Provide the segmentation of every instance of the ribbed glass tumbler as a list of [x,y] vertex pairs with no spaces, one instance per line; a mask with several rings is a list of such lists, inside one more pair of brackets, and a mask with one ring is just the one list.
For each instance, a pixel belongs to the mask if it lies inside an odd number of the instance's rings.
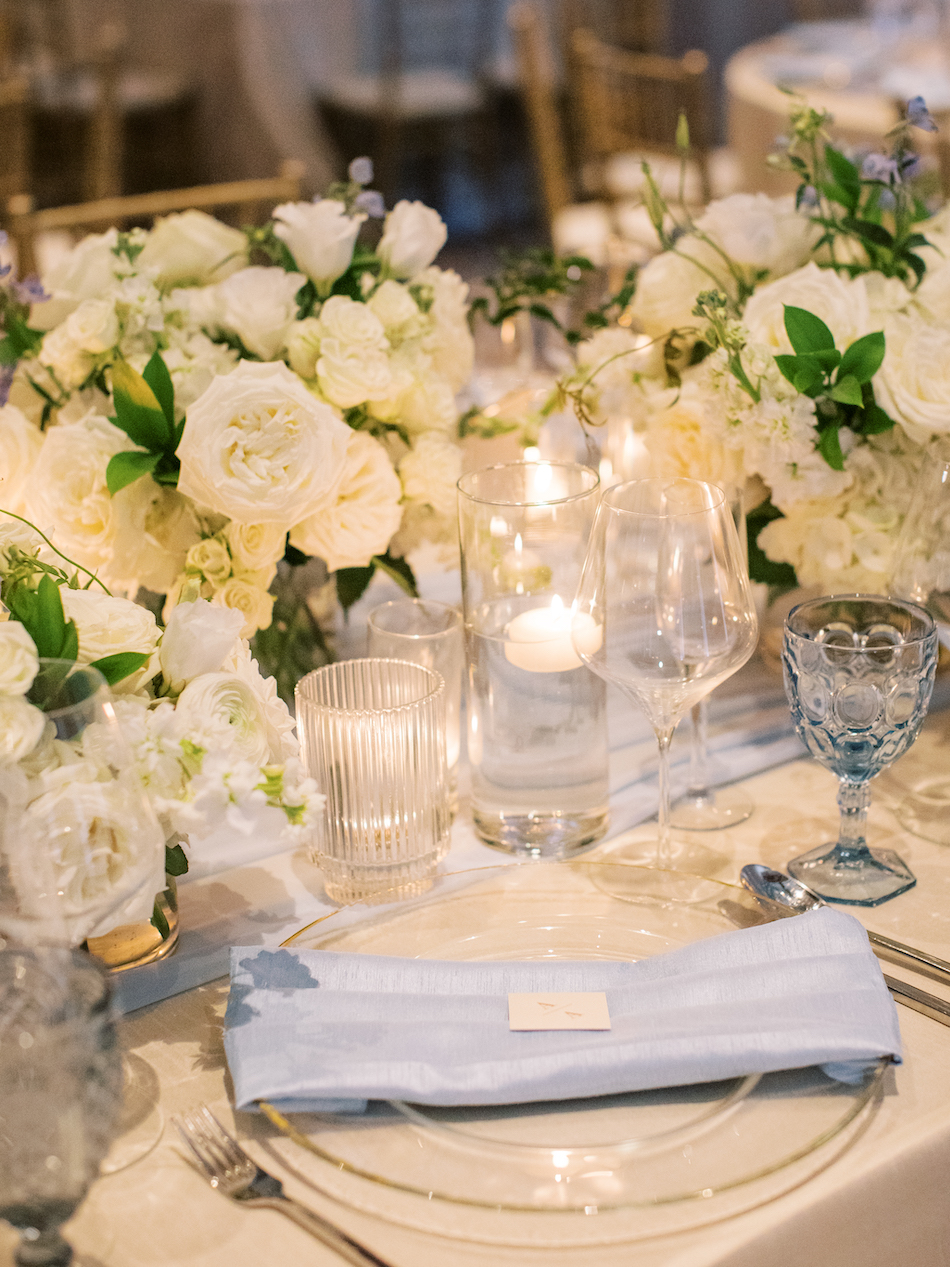
[[326,795],[326,809],[317,829],[315,859],[323,871],[327,895],[337,902],[386,902],[419,894],[430,888],[437,864],[448,848],[450,821],[445,735],[445,684],[438,672],[399,660],[368,658],[335,663],[310,673],[296,687],[297,719],[306,769]]

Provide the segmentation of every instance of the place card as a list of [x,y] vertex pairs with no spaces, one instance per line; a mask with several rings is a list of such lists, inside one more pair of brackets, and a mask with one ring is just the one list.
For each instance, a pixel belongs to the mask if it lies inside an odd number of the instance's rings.
[[611,1030],[611,1024],[605,992],[584,992],[580,993],[508,993],[509,1028],[513,1031],[584,1030]]

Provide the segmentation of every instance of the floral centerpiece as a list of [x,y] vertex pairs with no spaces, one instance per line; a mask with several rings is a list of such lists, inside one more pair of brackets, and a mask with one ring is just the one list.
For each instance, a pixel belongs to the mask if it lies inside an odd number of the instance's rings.
[[611,417],[631,418],[660,473],[698,477],[746,490],[752,578],[778,586],[815,586],[826,592],[887,592],[896,539],[926,445],[950,430],[950,213],[931,214],[913,188],[919,162],[909,147],[910,128],[935,128],[922,100],[916,99],[893,134],[890,153],[850,157],[830,143],[827,116],[797,103],[792,110],[792,142],[778,162],[799,176],[797,196],[738,194],[711,204],[698,219],[672,213],[647,174],[651,215],[664,250],[644,267],[618,324],[599,330],[578,346],[578,368],[560,387],[585,423],[602,423]]

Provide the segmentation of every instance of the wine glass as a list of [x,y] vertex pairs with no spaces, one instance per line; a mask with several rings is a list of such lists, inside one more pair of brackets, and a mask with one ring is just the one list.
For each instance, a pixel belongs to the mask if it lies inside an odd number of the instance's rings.
[[[895,597],[913,602],[926,609],[935,621],[938,639],[945,647],[950,648],[950,442],[942,441],[928,454],[921,469],[896,547],[891,589]],[[950,777],[943,776],[925,780],[913,787],[912,793],[897,806],[895,813],[902,826],[913,834],[940,844],[950,845]]]
[[733,516],[723,491],[714,485],[687,479],[645,479],[613,486],[604,494],[596,515],[575,602],[572,634],[576,653],[597,675],[621,687],[646,713],[654,729],[659,747],[658,842],[618,854],[668,869],[677,862],[670,831],[669,750],[674,728],[684,713],[746,662],[755,648],[758,620]]
[[869,849],[864,836],[870,797],[869,781],[909,749],[916,738],[929,702],[935,673],[937,640],[933,619],[922,609],[909,603],[864,594],[815,599],[793,608],[786,619],[783,664],[785,686],[797,732],[812,755],[839,777],[840,837],[788,862],[788,872],[820,896],[839,903],[874,906],[911,888],[917,880],[895,852]]

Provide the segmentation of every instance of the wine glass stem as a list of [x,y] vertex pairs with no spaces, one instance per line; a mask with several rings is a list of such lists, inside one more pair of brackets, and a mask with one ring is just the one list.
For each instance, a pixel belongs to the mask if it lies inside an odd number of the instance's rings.
[[708,765],[707,732],[708,715],[707,698],[705,697],[690,710],[690,751],[687,796],[693,800],[706,801],[710,796]]
[[841,862],[865,860],[868,852],[865,837],[867,814],[871,797],[869,784],[865,782],[857,784],[842,780],[839,785],[838,802],[840,813],[839,838],[835,849]]
[[658,811],[658,853],[657,862],[661,867],[669,865],[672,860],[670,817],[671,792],[670,785],[670,748],[674,728],[670,727],[664,730],[655,730],[659,752],[658,789],[659,794]]
[[43,1230],[38,1236],[34,1234],[33,1239],[23,1239],[17,1248],[15,1256],[16,1267],[66,1267],[73,1261],[73,1251],[55,1226]]

